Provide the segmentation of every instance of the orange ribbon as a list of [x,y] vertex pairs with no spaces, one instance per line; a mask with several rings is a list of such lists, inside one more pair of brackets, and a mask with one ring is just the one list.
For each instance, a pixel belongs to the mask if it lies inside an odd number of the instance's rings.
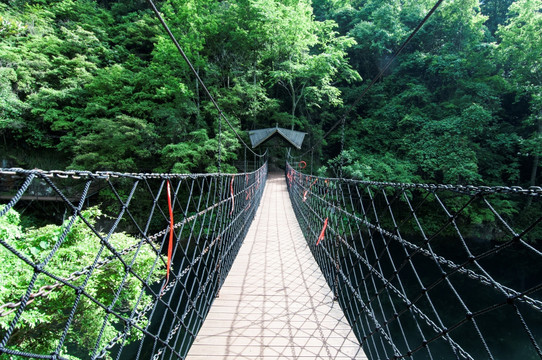
[[172,206],[170,182],[171,181],[167,180],[167,192],[168,204],[170,219],[169,239],[168,250],[167,266],[166,275],[166,282],[163,287],[162,292],[169,281],[169,277],[171,265],[173,245],[174,222]]
[[320,242],[324,237],[326,228],[327,228],[328,222],[328,218],[326,218],[324,222],[324,224],[318,239],[316,245],[317,246],[318,246]]
[[230,212],[230,216],[233,213],[235,205],[234,192],[233,185],[235,176],[233,174],[232,179],[230,185],[231,195],[232,207]]

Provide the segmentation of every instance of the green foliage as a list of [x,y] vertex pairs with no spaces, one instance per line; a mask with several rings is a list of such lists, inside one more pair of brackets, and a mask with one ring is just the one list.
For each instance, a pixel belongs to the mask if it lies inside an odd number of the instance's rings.
[[91,125],[89,133],[77,140],[74,148],[78,154],[73,160],[72,168],[77,168],[91,170],[105,170],[114,168],[123,171],[128,171],[137,168],[138,160],[146,159],[150,158],[151,154],[152,144],[155,137],[152,124],[147,123],[145,120],[122,115],[118,115],[115,119],[103,118],[96,119]]
[[[217,139],[209,139],[206,129],[201,129],[190,133],[183,141],[177,144],[168,144],[162,151],[162,155],[165,163],[170,165],[162,171],[169,171],[179,173],[190,173],[215,172],[216,170],[214,163],[217,159],[218,153],[218,143]],[[227,160],[228,154],[222,153],[223,160]],[[226,150],[223,145],[222,151]]]
[[539,166],[539,159],[542,154],[542,60],[540,56],[542,49],[542,41],[539,35],[542,31],[542,2],[538,0],[518,0],[511,5],[509,9],[510,17],[506,25],[500,25],[497,34],[501,39],[498,56],[503,65],[504,75],[520,96],[524,96],[529,101],[530,113],[525,119],[520,144],[522,153],[532,159],[532,165],[530,185],[535,185]]
[[341,36],[335,31],[336,24],[332,21],[317,22],[312,19],[312,9],[305,2],[300,1],[295,8],[283,6],[283,11],[287,12],[287,17],[282,21],[290,21],[295,18],[291,27],[281,37],[273,39],[276,45],[269,56],[273,57],[274,69],[270,73],[271,81],[281,87],[286,93],[290,99],[290,112],[293,119],[296,115],[300,104],[304,105],[309,111],[321,108],[323,103],[336,107],[342,104],[341,91],[333,84],[339,80],[350,81],[362,80],[357,73],[353,70],[346,60],[346,50],[355,44],[352,38]]
[[[20,214],[15,211],[10,209],[4,216],[0,217],[0,237],[8,243],[20,238],[22,234],[22,231],[20,226],[21,222],[20,218]],[[2,205],[2,210],[4,207]]]
[[[217,171],[218,116],[171,41],[162,31],[156,19],[146,8],[132,2],[117,2],[108,8],[92,0],[17,2],[7,12],[1,34],[7,39],[0,46],[0,92],[1,96],[0,131],[6,141],[23,149],[55,149],[70,159],[72,169],[142,171],[160,169],[178,171]],[[229,118],[234,119],[236,131],[270,126],[270,121],[278,121],[284,126],[308,126],[310,122],[317,124],[320,110],[341,106],[343,102],[338,82],[359,81],[359,76],[347,62],[347,50],[354,45],[353,39],[336,33],[334,21],[315,21],[309,1],[273,2],[255,0],[231,2],[227,5],[207,0],[170,0],[162,3],[161,10],[185,52]],[[239,145],[229,132],[223,132],[222,169],[235,170],[231,164],[239,157]]]
[[26,31],[28,27],[20,22],[14,21],[16,20],[7,19],[0,15],[0,38],[6,38],[12,36],[20,36]]
[[23,127],[24,123],[21,119],[21,115],[27,106],[11,90],[12,81],[16,80],[16,74],[14,69],[4,67],[0,69],[0,133],[3,133],[7,130],[15,132]]
[[342,159],[338,157],[332,162],[333,166],[339,167],[342,160],[343,167],[343,176],[350,178],[364,180],[392,182],[418,182],[422,179],[415,175],[416,166],[410,162],[401,160],[389,154],[380,155],[368,154],[363,154],[350,150],[345,150],[342,155]]
[[[19,214],[11,208],[4,217],[0,217],[0,234],[5,241],[16,250],[21,257],[36,264],[43,263],[52,256],[44,269],[58,277],[66,279],[73,273],[93,264],[96,259],[104,260],[112,255],[85,223],[78,217],[68,232],[64,235],[70,220],[66,220],[61,226],[49,225],[39,228],[22,229]],[[46,298],[38,297],[26,307],[20,318],[7,346],[22,351],[46,354],[53,352],[68,320],[72,306],[76,301],[77,296],[75,290],[67,285],[52,291]],[[70,281],[75,286],[84,285],[85,292],[107,306],[112,304],[117,291],[121,289],[120,295],[112,307],[112,311],[128,316],[136,305],[143,287],[140,281],[131,273],[123,280],[126,273],[123,264],[116,259],[93,271],[86,283],[86,273],[77,279]],[[67,347],[62,349],[61,355],[73,358],[84,357],[94,349],[107,312],[85,296],[81,296],[66,338]],[[4,246],[0,246],[0,260],[3,265],[0,269],[0,303],[17,302],[26,292],[35,270]],[[150,274],[156,255],[150,245],[143,243],[132,266],[133,272],[145,280]],[[109,242],[117,251],[121,251],[139,242],[139,240],[125,233],[115,233],[108,238]],[[117,335],[118,329],[124,323],[115,317],[110,315],[99,344],[101,348]],[[43,274],[36,276],[32,292],[38,292],[41,287],[55,284],[55,280]],[[96,208],[91,208],[82,212],[81,216],[94,225],[103,214]],[[14,313],[0,318],[0,333],[8,329]],[[140,310],[151,300],[150,296],[144,294],[138,306]],[[159,267],[150,276],[150,282],[157,281],[162,273]],[[129,263],[133,260],[135,252],[128,252],[122,259]],[[144,327],[147,319],[142,316],[139,325]],[[128,341],[134,341],[138,335],[132,333]],[[64,237],[63,243],[57,243]]]
[[[106,3],[89,0],[19,1],[0,6],[0,137],[16,164],[24,164],[27,152],[57,151],[73,168],[94,170],[202,172],[218,170],[218,114],[145,3],[125,1]],[[436,182],[534,185],[539,180],[539,158],[542,153],[542,107],[540,59],[541,0],[495,1],[461,0],[443,3],[382,78],[346,120],[345,175]],[[313,145],[342,115],[343,106],[353,103],[362,90],[358,80],[373,78],[432,6],[432,1],[319,0],[283,1],[241,0],[218,2],[207,0],[166,0],[159,7],[188,57],[238,132],[276,125],[306,131]],[[337,169],[340,137],[337,130],[315,150],[315,166],[332,159],[327,169]],[[235,171],[232,164],[242,156],[241,146],[223,123],[222,170]]]
[[[346,124],[345,173],[361,177],[417,179],[424,182],[535,185],[540,176],[535,173],[540,152],[540,127],[536,83],[539,73],[539,35],[540,2],[523,0],[511,5],[507,21],[501,18],[491,22],[489,11],[482,12],[478,0],[444,2],[405,49],[380,82],[376,84],[353,112]],[[432,6],[432,2],[318,1],[319,17],[336,19],[341,32],[354,38],[357,42],[349,51],[351,65],[364,77],[369,78],[375,75]],[[340,135],[332,135],[322,157],[333,159],[327,168],[336,169]],[[497,33],[501,42],[496,44],[487,23],[505,23]],[[347,99],[356,99],[363,88],[343,87]],[[519,154],[533,158],[533,171]],[[530,109],[521,106],[530,102]]]
[[542,60],[540,57],[540,51],[542,47],[542,41],[538,35],[542,29],[542,2],[539,0],[518,0],[511,5],[509,9],[510,17],[506,25],[500,27],[497,34],[501,39],[501,43],[499,44],[500,56],[506,67],[506,74],[519,86],[526,86],[528,89],[536,91],[536,87],[540,87],[542,83],[542,74],[539,72],[542,65]]

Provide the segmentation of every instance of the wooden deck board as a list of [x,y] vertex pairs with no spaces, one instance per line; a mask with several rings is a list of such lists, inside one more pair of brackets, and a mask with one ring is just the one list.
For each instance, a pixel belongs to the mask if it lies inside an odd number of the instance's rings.
[[189,352],[187,359],[360,359],[367,359],[337,303],[333,301],[333,295],[310,252],[298,224],[289,199],[284,176],[269,176],[260,207],[253,223],[228,276]]

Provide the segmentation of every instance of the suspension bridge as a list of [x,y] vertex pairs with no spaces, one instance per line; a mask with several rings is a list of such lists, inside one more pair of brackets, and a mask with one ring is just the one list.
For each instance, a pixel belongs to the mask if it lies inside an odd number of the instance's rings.
[[[528,209],[539,209],[542,188],[391,183],[338,178],[323,178],[302,172],[296,161],[288,160],[284,174],[268,174],[265,156],[254,154],[223,113],[176,40],[152,0],[147,1],[218,113],[218,174],[166,174],[0,169],[0,359],[290,359],[542,359],[542,244],[541,213]],[[245,149],[245,165],[238,174],[221,173],[222,121],[228,125]],[[20,213],[41,200],[64,204],[65,215],[46,214],[45,218],[56,217],[57,223],[35,228],[24,226]],[[348,114],[383,74],[443,0],[438,1],[361,94],[321,140],[341,126],[341,153],[344,146],[344,126]],[[246,165],[246,150],[252,152],[259,163],[249,172]],[[315,149],[317,142],[301,156]]]
[[[29,358],[62,359],[81,358],[150,359],[246,358],[399,359],[541,359],[542,317],[539,226],[542,217],[519,219],[509,206],[540,202],[541,188],[493,187],[383,183],[315,177],[288,167],[285,174],[268,176],[265,162],[252,173],[189,175],[0,169],[0,179],[17,185],[18,189],[0,211],[3,228],[0,247],[3,265],[20,280],[2,278],[0,313],[0,358]],[[62,199],[70,214],[42,251],[34,252],[35,241],[22,233],[10,234],[7,223],[34,184],[47,184],[49,192]],[[82,244],[71,244],[73,232],[86,234],[82,241],[96,244],[86,263],[74,261],[76,269],[68,273],[58,270],[68,253]],[[483,213],[494,238],[483,244],[472,236],[481,226],[472,220],[472,213]],[[96,223],[84,209],[106,200],[109,220]],[[88,334],[81,335],[87,314],[93,314]],[[115,236],[130,233],[131,242],[121,243]],[[108,269],[116,271],[117,277],[103,278]],[[521,282],[516,275],[518,265],[524,268]],[[97,187],[104,197],[88,192]],[[80,189],[76,202],[73,189]],[[70,198],[61,189],[69,189]]]

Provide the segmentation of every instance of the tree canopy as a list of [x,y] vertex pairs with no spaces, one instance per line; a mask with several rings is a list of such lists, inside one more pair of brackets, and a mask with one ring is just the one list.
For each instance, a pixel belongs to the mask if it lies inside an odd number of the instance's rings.
[[[306,146],[316,145],[313,168],[325,174],[343,163],[346,176],[385,180],[490,184],[531,185],[539,183],[542,123],[541,77],[540,64],[542,20],[540,0],[484,1],[473,0],[445,1],[386,72],[346,119],[344,153],[340,155],[340,128],[322,141],[323,134],[335,124],[430,9],[433,1],[286,0],[274,1],[250,0],[213,1],[207,0],[166,0],[156,2],[178,41],[237,132],[277,125],[308,132]],[[220,118],[145,1],[41,0],[0,1],[0,125],[2,160],[10,166],[96,170],[202,172],[217,171],[219,127],[223,129],[221,153],[225,171],[235,171],[234,165],[243,160],[243,148],[231,129],[219,124]]]

